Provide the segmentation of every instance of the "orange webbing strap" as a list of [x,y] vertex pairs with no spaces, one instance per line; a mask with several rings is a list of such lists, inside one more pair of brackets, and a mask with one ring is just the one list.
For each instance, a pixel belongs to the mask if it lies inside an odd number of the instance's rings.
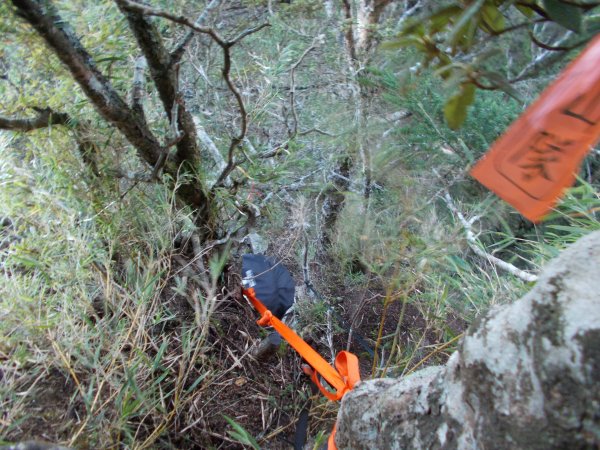
[[[261,315],[257,323],[262,326],[272,326],[305,360],[314,370],[311,377],[321,392],[330,400],[340,400],[360,379],[358,359],[354,354],[342,350],[336,357],[334,368],[300,337],[292,330],[272,314],[256,297],[254,288],[243,289],[244,295]],[[318,378],[319,373],[336,391],[331,392],[323,387]]]
[[337,430],[337,423],[335,423],[332,432],[329,437],[328,440],[328,445],[327,449],[330,450],[337,450],[337,447],[335,443],[335,438]]
[[[318,377],[318,369],[313,366],[314,370],[311,375],[312,380],[323,394],[329,399],[333,401],[341,399],[345,393],[353,388],[356,382],[360,381],[360,376],[357,357],[352,353],[345,351],[341,351],[336,355],[335,364],[335,368],[344,381],[346,390],[340,394],[339,392],[333,393],[325,389],[321,384]],[[330,365],[325,362],[330,368]]]

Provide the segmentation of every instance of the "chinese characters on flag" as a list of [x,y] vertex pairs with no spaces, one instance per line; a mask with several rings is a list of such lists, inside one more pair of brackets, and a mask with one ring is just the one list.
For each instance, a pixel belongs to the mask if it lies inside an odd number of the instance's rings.
[[600,137],[600,34],[588,46],[560,75],[558,79],[542,93],[538,100],[525,111],[494,144],[487,154],[471,170],[472,176],[513,206],[531,221],[538,221],[551,210],[565,188],[572,185],[582,160]]

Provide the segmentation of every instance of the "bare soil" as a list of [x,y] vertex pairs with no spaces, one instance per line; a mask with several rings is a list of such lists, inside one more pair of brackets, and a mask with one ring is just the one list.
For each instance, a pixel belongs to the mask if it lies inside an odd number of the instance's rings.
[[[313,439],[320,431],[328,434],[335,420],[338,405],[326,400],[319,394],[313,395],[307,378],[301,371],[301,358],[285,343],[269,360],[261,362],[252,357],[251,351],[268,332],[256,325],[257,313],[241,296],[239,269],[234,263],[225,273],[223,297],[213,317],[208,351],[205,356],[213,373],[195,402],[180,413],[157,444],[157,448],[216,449],[244,449],[233,437],[226,416],[236,421],[265,449],[287,449],[292,447],[298,419],[309,398],[311,402],[308,436]],[[314,317],[310,328],[299,324],[297,331],[329,361],[332,352],[348,349],[359,356],[362,379],[372,377],[373,359],[358,343],[355,335],[360,335],[371,349],[387,357],[391,341],[396,333],[403,306],[401,300],[388,304],[383,322],[384,289],[373,279],[366,283],[368,287],[347,285],[328,269],[329,265],[312,264],[311,269],[320,298],[309,298],[303,288],[299,290],[303,301],[329,303],[341,319],[333,318],[333,350],[326,342],[327,325],[325,316]],[[57,370],[52,370],[31,386],[23,386],[23,390],[33,389],[25,408],[29,414],[20,425],[17,439],[24,437],[52,442],[68,442],[85,412],[72,378]],[[439,344],[442,336],[428,326],[428,320],[416,305],[407,302],[399,329],[400,347],[407,348],[419,340],[417,349],[408,365],[413,366]],[[164,293],[182,321],[193,320],[193,311],[185,298],[173,294],[168,286]],[[302,284],[302,271],[291,255],[281,252],[282,259],[295,278],[297,286]],[[450,328],[458,334],[466,325],[457,318],[450,317]],[[448,356],[443,352],[427,361],[427,365],[444,363]],[[349,341],[348,325],[353,322],[354,338]],[[85,440],[78,440],[78,448],[86,448]],[[147,427],[148,434],[154,431],[150,422]],[[382,339],[377,340],[380,328]],[[156,330],[162,333],[173,330]]]
[[[289,346],[284,345],[279,353],[266,362],[258,362],[249,355],[250,346],[257,344],[266,332],[254,323],[258,314],[238,295],[222,305],[215,317],[215,322],[221,331],[212,352],[227,373],[223,380],[213,386],[214,393],[202,403],[206,419],[196,427],[198,435],[211,436],[204,443],[219,448],[239,448],[239,444],[230,441],[227,432],[228,426],[223,415],[233,418],[258,440],[262,448],[275,449],[291,447],[298,417],[310,390],[300,369],[301,360]],[[373,350],[376,346],[380,355],[382,346],[389,345],[396,331],[403,306],[400,301],[390,303],[382,324],[382,316],[384,296],[382,288],[372,281],[370,289],[348,287],[339,281],[331,281],[332,275],[318,275],[319,268],[314,265],[315,277],[320,280],[330,279],[320,294],[322,298],[307,301],[329,301],[347,326],[354,319],[353,334],[359,334]],[[415,337],[425,333],[408,366],[414,365],[440,343],[441,335],[428,328],[427,320],[415,305],[407,303],[400,329],[400,347],[414,345]],[[334,422],[338,406],[316,395],[311,409],[309,435],[313,437],[320,431],[328,433]],[[296,330],[318,351],[326,358],[330,359],[331,350],[325,341],[326,324],[322,323],[314,327],[306,327]],[[371,375],[374,360],[358,343],[356,339],[351,339],[349,349],[359,356],[362,379],[368,379]],[[334,318],[333,339],[335,353],[348,347],[348,330]],[[294,277],[297,285],[302,285],[302,271],[295,261],[284,254],[284,262]],[[442,352],[429,360],[425,365],[445,363],[448,355]],[[236,268],[232,267],[229,290],[239,290],[239,277],[234,276]],[[450,325],[455,333],[461,332],[465,324],[452,316]],[[377,336],[381,325],[383,338],[377,346]],[[191,442],[186,441],[188,449]]]
[[23,383],[18,390],[29,395],[24,395],[26,400],[24,406],[26,414],[13,433],[9,433],[8,438],[17,440],[24,436],[29,440],[53,442],[67,441],[71,438],[70,434],[82,410],[82,406],[79,402],[71,403],[71,399],[76,391],[76,387],[72,380],[57,369],[52,369],[28,378],[28,383]]

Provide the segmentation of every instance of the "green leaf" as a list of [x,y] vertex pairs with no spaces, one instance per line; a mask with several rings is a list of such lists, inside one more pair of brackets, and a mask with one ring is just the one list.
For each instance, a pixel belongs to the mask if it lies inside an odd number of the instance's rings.
[[186,389],[186,393],[189,393],[193,391],[198,385],[201,382],[212,372],[208,371],[202,374],[194,381],[190,387]]
[[467,109],[469,105],[473,103],[475,96],[475,87],[472,83],[462,84],[461,90],[447,101],[444,108],[444,115],[450,128],[456,130],[463,124],[467,116]]
[[27,268],[38,269],[42,269],[46,266],[43,263],[33,258],[23,255],[14,254],[11,259],[22,265]]
[[167,348],[168,344],[168,340],[165,339],[163,342],[156,355],[153,362],[152,371],[155,371],[159,366],[165,351]]
[[126,57],[122,56],[108,56],[106,57],[99,58],[94,60],[97,64],[105,62],[111,62],[122,61],[126,61],[127,59]]
[[573,5],[564,3],[558,0],[543,0],[544,9],[552,20],[566,28],[579,33],[581,31],[582,17],[581,9]]
[[446,43],[454,48],[459,41],[463,38],[465,34],[469,29],[469,25],[471,21],[479,11],[484,4],[484,0],[478,0],[467,8],[460,17],[451,31],[446,41]]
[[228,415],[223,415],[226,421],[230,424],[233,429],[228,431],[228,434],[242,444],[251,446],[254,450],[260,450],[260,447],[257,442],[252,435],[233,419],[227,416]]
[[408,36],[406,37],[399,37],[394,39],[387,42],[382,43],[380,47],[386,50],[394,50],[400,48],[414,46],[420,51],[425,51],[426,49],[421,38],[414,36]]
[[425,35],[425,28],[422,20],[413,19],[409,19],[405,25],[401,28],[400,35],[406,36],[410,35],[421,36],[421,37]]
[[472,47],[476,32],[478,28],[479,24],[479,20],[472,20],[467,23],[464,29],[462,34],[458,42],[458,47],[465,51],[469,51]]
[[213,256],[209,261],[209,267],[212,280],[216,281],[221,274],[227,262],[229,257],[229,253],[231,245],[227,244],[226,248],[219,254]]
[[534,12],[532,8],[525,5],[515,5],[516,8],[524,15],[528,18],[532,18],[534,16]]
[[510,84],[506,78],[499,74],[494,72],[486,71],[482,75],[493,83],[494,86],[500,89],[518,101],[523,101],[518,91]]
[[586,32],[589,36],[593,36],[596,34],[600,33],[600,15],[595,15],[597,16],[592,16],[584,17],[584,28]]
[[431,35],[435,34],[443,30],[454,18],[456,16],[462,12],[462,8],[456,5],[453,5],[437,11],[428,17],[424,17],[423,21],[429,24]]
[[[439,66],[438,64],[438,69],[434,71],[434,75],[436,76],[440,76],[442,79],[446,80],[456,72],[456,67],[450,63],[450,64],[444,62],[440,62]],[[465,71],[461,71],[461,77],[464,72]]]
[[466,271],[470,271],[470,267],[468,263],[463,259],[460,257],[456,255],[449,255],[445,257],[451,264],[452,268],[457,272],[460,272],[461,269]]
[[490,31],[496,33],[502,31],[505,27],[505,21],[504,17],[497,7],[493,4],[488,4],[483,5],[481,12],[481,18],[486,27],[485,31]]

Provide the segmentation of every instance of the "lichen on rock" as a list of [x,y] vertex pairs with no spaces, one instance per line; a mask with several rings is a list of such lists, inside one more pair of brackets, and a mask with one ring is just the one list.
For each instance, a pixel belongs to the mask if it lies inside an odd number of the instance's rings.
[[521,449],[597,448],[600,444],[600,291],[600,231],[585,237],[567,249],[546,267],[536,286],[524,297],[512,304],[494,308],[470,327],[458,349],[445,366],[429,367],[402,379],[382,379],[365,381],[343,399],[338,418],[337,446],[341,449],[408,449],[431,448],[454,449],[485,449],[502,448]]

